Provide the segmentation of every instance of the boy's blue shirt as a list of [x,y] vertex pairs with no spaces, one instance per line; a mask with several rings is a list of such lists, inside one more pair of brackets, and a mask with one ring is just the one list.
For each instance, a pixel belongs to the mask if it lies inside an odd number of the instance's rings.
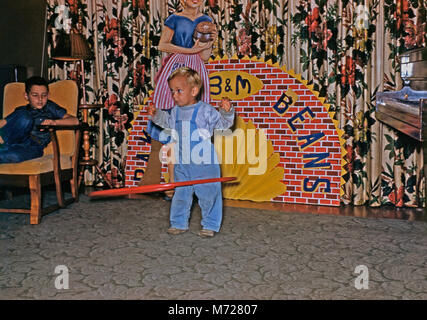
[[[67,112],[64,108],[59,106],[55,102],[48,100],[47,104],[41,109],[37,109],[32,107],[28,104],[24,106],[17,107],[14,112],[19,110],[24,109],[30,112],[34,120],[33,131],[32,129],[31,135],[35,137],[42,146],[45,147],[49,144],[50,140],[50,135],[48,131],[41,131],[37,129],[37,126],[41,124],[44,120],[49,119],[57,120],[63,118]],[[8,120],[9,115],[5,120]]]

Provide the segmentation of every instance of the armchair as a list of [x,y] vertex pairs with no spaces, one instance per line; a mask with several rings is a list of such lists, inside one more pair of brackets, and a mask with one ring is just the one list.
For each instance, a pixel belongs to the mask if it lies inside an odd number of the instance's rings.
[[[80,145],[80,126],[45,126],[45,130],[49,130],[52,142],[44,149],[44,153],[42,157],[18,163],[7,164],[0,164],[0,188],[11,187],[22,187],[29,188],[31,205],[29,209],[13,208],[0,208],[0,212],[26,213],[30,215],[30,224],[38,224],[41,220],[41,216],[66,206],[74,201],[78,202],[78,161]],[[78,88],[75,82],[71,80],[64,80],[49,84],[49,99],[64,107],[70,115],[76,116],[78,103]],[[12,112],[16,107],[27,104],[24,95],[25,87],[24,83],[15,83],[6,84],[4,91],[3,118]],[[42,208],[42,187],[54,184],[56,189],[57,204]],[[64,200],[62,181],[70,181],[71,192],[72,198]]]

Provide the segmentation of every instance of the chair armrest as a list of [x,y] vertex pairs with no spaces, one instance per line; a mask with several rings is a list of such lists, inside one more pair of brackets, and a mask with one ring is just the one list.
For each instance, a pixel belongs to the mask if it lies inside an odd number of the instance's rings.
[[85,123],[81,123],[77,125],[38,125],[37,128],[40,129],[49,130],[51,138],[52,143],[53,155],[53,164],[55,175],[55,180],[58,179],[55,184],[60,185],[60,176],[61,170],[60,161],[60,157],[58,141],[56,133],[57,130],[75,130],[75,151],[73,154],[72,158],[73,176],[77,176],[80,145],[81,135],[81,131],[86,129],[89,126]]
[[[59,148],[56,133],[57,130],[72,130],[76,131],[75,140],[75,151],[73,154],[72,163],[73,161],[73,167],[77,168],[77,165],[79,154],[81,135],[82,130],[87,130],[88,124],[84,123],[80,123],[76,125],[62,125],[64,124],[57,125],[38,125],[37,128],[40,129],[49,130],[51,137],[53,152],[54,158],[54,162],[59,163]],[[60,170],[60,167],[57,168]]]
[[76,125],[66,125],[62,124],[58,125],[38,125],[37,128],[40,129],[49,130],[51,138],[54,160],[54,169],[57,165],[57,170],[60,171],[60,158],[58,141],[56,131],[60,130],[73,130],[76,132],[75,139],[75,151],[72,158],[73,168],[75,167],[77,171],[77,164],[79,155],[81,135],[81,131],[85,130],[89,125],[85,123],[80,123]]
[[74,125],[38,125],[37,127],[38,129],[53,130],[84,130],[88,125],[85,123],[80,123],[82,124]]

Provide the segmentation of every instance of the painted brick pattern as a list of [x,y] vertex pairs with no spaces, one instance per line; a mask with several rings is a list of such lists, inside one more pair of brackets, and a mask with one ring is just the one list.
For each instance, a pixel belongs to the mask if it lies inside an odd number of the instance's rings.
[[[276,153],[280,154],[280,164],[284,169],[283,182],[286,186],[286,192],[271,201],[278,202],[336,206],[340,206],[341,158],[341,150],[340,137],[326,108],[306,85],[277,66],[273,66],[265,62],[252,59],[225,59],[212,61],[206,66],[209,72],[238,70],[246,72],[262,80],[264,86],[259,92],[242,100],[233,101],[237,115],[247,121],[251,120],[258,129],[264,129],[267,139],[271,140]],[[126,168],[126,187],[136,186],[145,168],[150,147],[142,130],[147,126],[147,115],[139,113],[135,118],[128,142],[128,150]],[[281,115],[272,109],[283,93],[290,89],[298,96],[298,100]],[[303,137],[318,133],[324,133],[323,137],[305,148],[300,147],[305,141]],[[322,159],[317,158],[317,164],[328,163],[328,167],[315,166],[311,168],[306,164],[313,160],[313,155],[328,155]],[[290,121],[294,126],[295,131],[291,129]],[[212,105],[218,102],[212,99]],[[305,192],[303,185],[306,178]],[[298,114],[302,117],[298,121]],[[163,171],[167,171],[164,164]]]

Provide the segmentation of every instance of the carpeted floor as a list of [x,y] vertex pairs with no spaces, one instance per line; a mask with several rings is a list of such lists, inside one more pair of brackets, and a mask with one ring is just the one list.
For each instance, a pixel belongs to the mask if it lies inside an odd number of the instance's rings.
[[[427,222],[289,213],[242,208],[225,207],[222,231],[210,239],[200,238],[196,234],[200,227],[200,211],[197,205],[193,208],[190,232],[176,236],[167,235],[170,202],[154,198],[131,200],[122,198],[94,200],[82,195],[80,202],[44,217],[40,225],[29,225],[28,215],[0,214],[0,299],[204,299],[402,299],[427,299]],[[69,289],[57,289],[56,286],[67,285]],[[64,271],[68,269],[68,282]]]

